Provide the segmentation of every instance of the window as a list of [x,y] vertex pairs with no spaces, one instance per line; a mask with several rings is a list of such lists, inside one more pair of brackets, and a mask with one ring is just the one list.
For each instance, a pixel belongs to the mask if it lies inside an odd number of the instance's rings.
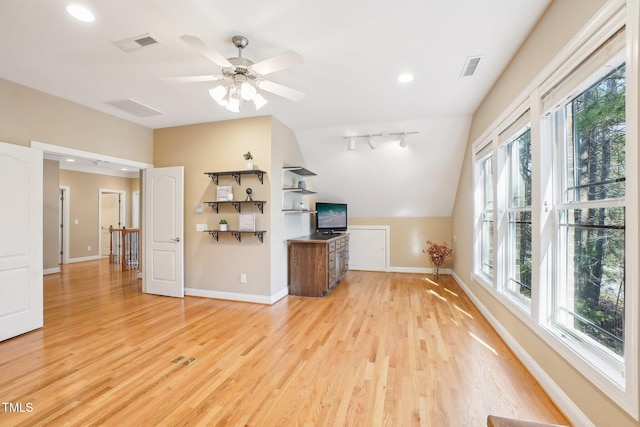
[[598,388],[635,418],[639,420],[638,345],[639,292],[636,283],[640,268],[637,262],[640,239],[637,231],[640,199],[637,140],[639,116],[625,104],[638,105],[637,85],[627,94],[627,78],[637,80],[637,64],[627,66],[626,29],[617,14],[611,20],[560,61],[557,69],[539,78],[533,90],[512,102],[519,107],[509,111],[474,144],[475,213],[474,278],[501,303]]
[[503,288],[503,292],[529,308],[530,304],[532,285],[531,281],[532,273],[532,169],[531,156],[531,131],[528,127],[506,144],[506,170],[507,174],[506,207],[508,225],[507,230],[506,279]]
[[560,187],[559,201],[556,206],[558,238],[557,276],[553,286],[552,323],[576,339],[587,342],[616,356],[624,357],[625,257],[625,90],[626,84],[625,65],[620,65],[554,113],[558,151],[561,155]]
[[492,164],[493,156],[488,156],[479,161],[478,165],[480,177],[479,194],[478,193],[479,205],[479,213],[480,221],[478,242],[479,240],[479,269],[478,273],[486,279],[492,281],[494,272],[494,252],[493,247],[494,225],[494,202],[493,179],[493,169]]

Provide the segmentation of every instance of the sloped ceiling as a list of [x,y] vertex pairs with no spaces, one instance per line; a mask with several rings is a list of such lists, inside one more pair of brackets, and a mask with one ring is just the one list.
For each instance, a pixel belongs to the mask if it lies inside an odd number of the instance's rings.
[[[291,0],[214,2],[210,0],[177,1],[173,0],[79,0],[94,12],[97,20],[90,24],[75,21],[65,12],[69,0],[3,0],[0,4],[0,53],[0,77],[64,98],[154,129],[158,128],[271,114],[296,133],[308,166],[319,174],[314,182],[321,197],[350,201],[353,214],[374,215],[449,215],[471,116],[551,0],[408,0],[400,2],[365,0],[306,2]],[[162,78],[219,73],[220,69],[178,38],[185,33],[198,36],[228,58],[237,55],[230,38],[238,33],[250,39],[243,55],[256,62],[293,49],[302,55],[305,63],[270,75],[270,80],[306,92],[305,100],[295,103],[267,93],[268,105],[258,111],[249,105],[236,115],[216,105],[207,92],[214,85],[206,82],[183,84],[167,81]],[[382,143],[372,151],[361,140],[358,149],[347,153],[345,135],[385,132],[420,131],[405,150],[392,143]],[[163,113],[149,117],[138,117],[113,106],[111,102],[130,98]],[[151,34],[159,43],[126,53],[112,43],[145,34]],[[467,57],[482,56],[474,76],[460,77]],[[396,76],[407,71],[416,76],[411,83],[400,84]],[[394,200],[393,195],[409,187],[411,191]],[[381,197],[390,203],[371,203]]]

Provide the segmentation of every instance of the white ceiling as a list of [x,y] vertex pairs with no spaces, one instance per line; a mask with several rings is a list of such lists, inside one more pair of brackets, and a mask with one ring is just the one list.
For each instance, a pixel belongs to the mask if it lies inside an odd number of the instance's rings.
[[[461,155],[466,138],[459,129],[468,129],[468,120],[551,0],[364,0],[303,2],[298,0],[249,1],[177,0],[77,0],[95,13],[96,22],[89,24],[76,21],[64,11],[70,0],[4,0],[0,2],[0,27],[1,77],[155,129],[165,127],[270,114],[295,131],[308,164],[315,166],[319,175],[333,171],[326,161],[346,151],[345,135],[403,131],[421,131],[412,140],[414,158],[421,159],[414,174],[424,182],[426,169],[447,164],[445,184],[438,192],[455,192],[461,162],[434,162],[434,154],[446,149]],[[296,103],[266,93],[269,103],[257,113],[251,104],[234,114],[217,105],[207,93],[212,83],[176,83],[162,78],[219,73],[221,69],[178,38],[184,34],[196,35],[227,57],[238,55],[230,37],[239,33],[250,40],[244,56],[256,62],[293,49],[304,57],[304,64],[271,74],[268,79],[307,93],[304,100]],[[160,116],[140,118],[113,107],[108,102],[129,98],[163,112]],[[148,33],[161,42],[126,53],[115,46],[114,42]],[[483,56],[473,77],[459,77],[467,57]],[[367,181],[372,171],[351,168],[347,179]],[[384,156],[382,147],[372,152],[361,143],[355,153]],[[402,84],[395,80],[402,72],[414,73],[414,82]],[[428,208],[408,209],[417,215],[434,214]],[[321,195],[331,193],[319,180],[317,186]],[[372,207],[363,202],[359,213],[368,214]],[[450,211],[452,202],[443,200],[445,214]],[[423,194],[432,198],[438,193]]]

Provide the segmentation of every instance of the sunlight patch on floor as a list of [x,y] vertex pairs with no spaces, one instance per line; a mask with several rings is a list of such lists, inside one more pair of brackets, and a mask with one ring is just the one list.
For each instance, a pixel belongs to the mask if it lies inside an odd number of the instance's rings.
[[478,342],[489,350],[497,356],[498,356],[498,354],[494,348],[490,346],[476,335],[471,332],[468,333],[471,335],[472,339],[473,338]]

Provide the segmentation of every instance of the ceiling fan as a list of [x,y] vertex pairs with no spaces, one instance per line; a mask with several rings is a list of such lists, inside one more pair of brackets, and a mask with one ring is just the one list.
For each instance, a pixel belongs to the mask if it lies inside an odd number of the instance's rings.
[[218,52],[196,36],[188,35],[182,35],[181,39],[217,65],[221,67],[221,74],[170,78],[163,79],[181,82],[192,82],[215,81],[219,83],[209,91],[213,99],[220,105],[233,112],[239,112],[244,101],[252,101],[258,110],[268,102],[258,89],[295,101],[300,101],[305,97],[304,93],[268,80],[262,77],[268,74],[282,70],[303,62],[302,56],[294,51],[289,51],[256,63],[242,56],[242,51],[248,44],[248,38],[239,35],[232,37],[232,42],[238,50],[238,56],[226,59]]

